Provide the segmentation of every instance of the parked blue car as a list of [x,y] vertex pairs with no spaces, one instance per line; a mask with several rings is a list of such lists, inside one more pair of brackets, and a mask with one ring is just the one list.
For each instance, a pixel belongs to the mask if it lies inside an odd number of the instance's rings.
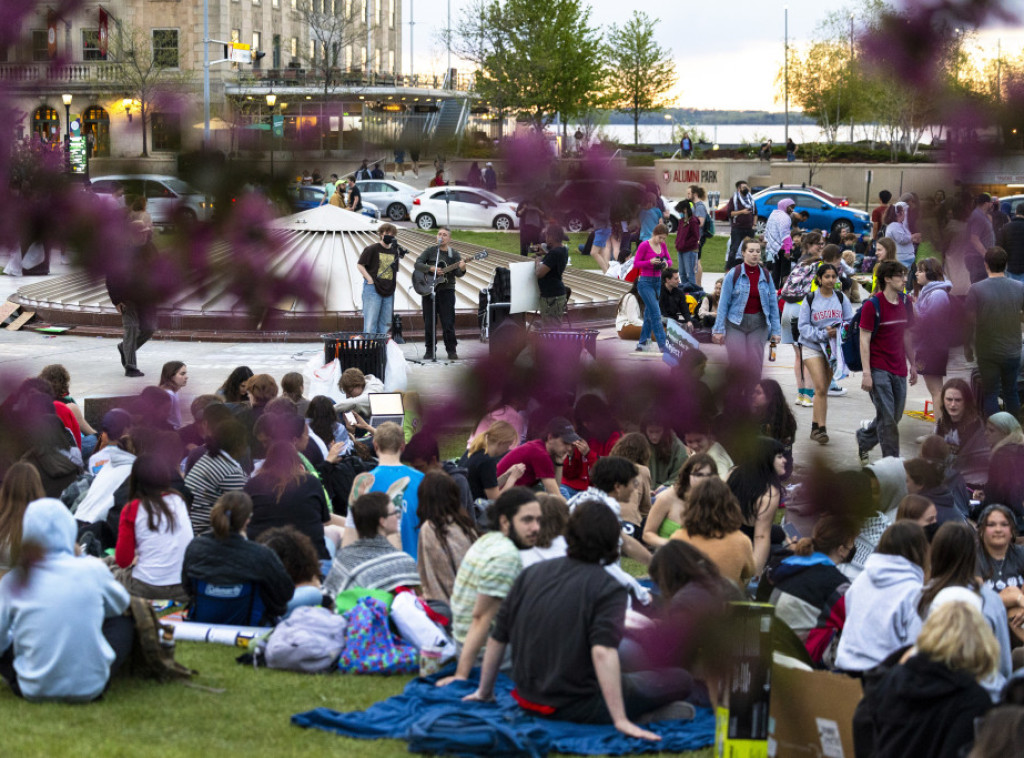
[[858,234],[869,232],[871,227],[869,213],[847,207],[841,207],[814,193],[801,190],[780,190],[764,193],[755,199],[755,207],[757,214],[757,228],[759,233],[763,232],[765,221],[781,200],[788,198],[793,200],[795,204],[792,212],[803,211],[808,213],[808,220],[799,225],[806,229],[821,229],[828,233],[835,231],[840,233],[851,232]]
[[[292,184],[287,189],[290,203],[293,213],[319,207],[323,202],[325,191],[321,186],[298,185]],[[380,220],[381,216],[378,206],[363,199],[361,214],[375,220]]]

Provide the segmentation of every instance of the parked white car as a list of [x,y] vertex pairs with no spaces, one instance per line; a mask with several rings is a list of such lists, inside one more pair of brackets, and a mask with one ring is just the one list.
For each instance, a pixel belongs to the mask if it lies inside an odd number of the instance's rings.
[[147,199],[147,210],[156,226],[171,226],[179,219],[185,222],[208,219],[212,212],[212,205],[201,192],[177,177],[162,175],[137,174],[133,175],[114,175],[102,176],[91,181],[91,189],[98,194],[112,194],[118,184],[123,188],[126,203],[130,203],[133,198],[143,196]]
[[450,225],[456,227],[492,227],[499,230],[516,229],[516,205],[486,190],[465,186],[431,187],[413,200],[412,219],[420,229],[430,229],[439,225]]
[[380,180],[374,179],[357,181],[356,185],[360,191],[364,202],[369,201],[382,210],[384,214],[392,221],[401,221],[411,217],[414,198],[423,191],[403,182],[391,180]]

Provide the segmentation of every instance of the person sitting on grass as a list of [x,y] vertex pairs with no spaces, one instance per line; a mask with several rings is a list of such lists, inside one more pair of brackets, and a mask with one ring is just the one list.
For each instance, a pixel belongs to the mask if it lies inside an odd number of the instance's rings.
[[131,651],[134,634],[133,621],[122,614],[129,605],[129,594],[102,562],[89,556],[75,556],[76,520],[59,500],[45,497],[31,502],[24,513],[19,565],[0,581],[0,674],[16,695],[31,701],[54,700],[69,702],[89,702],[101,697],[111,678]]
[[511,676],[516,685],[513,696],[524,710],[542,717],[578,723],[612,724],[626,736],[655,741],[661,739],[634,722],[672,717],[663,707],[683,701],[693,690],[693,679],[681,669],[621,673],[618,649],[623,637],[623,622],[627,607],[627,591],[603,569],[618,558],[620,525],[612,510],[599,501],[580,502],[569,519],[566,535],[568,556],[540,562],[518,576],[500,609],[487,645],[478,688],[464,699],[484,702],[492,700],[495,680],[509,644],[515,651]]
[[369,492],[358,497],[350,508],[358,539],[337,552],[324,585],[325,592],[331,597],[352,587],[392,591],[399,586],[418,587],[420,582],[416,561],[408,554],[389,543],[388,537],[398,534],[400,512],[388,494],[383,492]]

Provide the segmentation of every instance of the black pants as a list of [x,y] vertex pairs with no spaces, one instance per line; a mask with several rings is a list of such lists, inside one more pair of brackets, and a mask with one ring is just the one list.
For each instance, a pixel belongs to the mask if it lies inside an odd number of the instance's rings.
[[[435,348],[436,334],[436,320],[440,321],[442,329],[444,345],[449,354],[457,352],[457,341],[455,331],[455,288],[438,288],[434,297],[427,296],[422,298],[422,303],[425,326],[425,334],[426,352],[428,356],[432,356]],[[436,319],[432,308],[436,297]]]
[[527,256],[531,254],[529,250],[530,245],[534,244],[538,244],[542,242],[542,228],[538,226],[528,225],[524,225],[520,227],[520,252],[522,256]]
[[772,274],[774,282],[777,287],[781,287],[788,276],[792,268],[792,259],[785,257],[782,250],[779,250],[772,264]]
[[[109,682],[125,662],[131,653],[134,640],[135,628],[133,617],[121,615],[105,618],[102,627],[102,632],[115,654],[115,658],[111,665],[107,686],[104,691],[109,687]],[[6,682],[17,697],[23,696],[18,683],[14,667],[14,645],[12,644],[0,657],[0,675]]]
[[[685,669],[664,669],[657,671],[628,672],[621,675],[623,699],[627,717],[634,720],[669,703],[685,700],[694,691],[694,679]],[[602,694],[598,691],[589,697],[580,697],[571,705],[558,709],[552,718],[577,723],[606,724],[612,721]]]
[[126,301],[122,303],[122,318],[124,337],[121,345],[123,353],[125,368],[132,369],[138,369],[136,351],[140,348],[153,336],[155,329],[155,314],[149,309],[143,309],[134,303]]
[[745,238],[753,236],[754,232],[749,228],[740,228],[734,223],[731,230],[730,239],[726,262],[726,271],[742,262],[742,256],[740,252],[740,245]]

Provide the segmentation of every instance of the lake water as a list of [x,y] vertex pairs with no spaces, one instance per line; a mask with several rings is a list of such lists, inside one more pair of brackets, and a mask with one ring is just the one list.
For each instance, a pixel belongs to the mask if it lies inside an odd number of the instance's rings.
[[[722,145],[759,144],[766,138],[772,139],[775,145],[785,145],[785,124],[760,125],[756,124],[723,124],[717,126],[705,125],[696,127],[691,137],[697,132],[703,132],[709,142]],[[669,122],[663,125],[639,125],[640,143],[657,144],[672,144],[676,142],[673,138],[675,127]],[[826,138],[822,130],[814,124],[795,125],[791,123],[789,127],[789,135],[799,145],[811,142],[825,142]],[[614,124],[600,127],[598,132],[627,145],[633,142],[633,125]],[[854,141],[876,139],[881,139],[882,135],[875,125],[858,125],[854,127]],[[838,136],[841,143],[850,143],[850,129],[847,125],[840,128]],[[930,144],[930,136],[926,133],[922,138],[922,144]],[[570,126],[570,135],[576,130]]]

